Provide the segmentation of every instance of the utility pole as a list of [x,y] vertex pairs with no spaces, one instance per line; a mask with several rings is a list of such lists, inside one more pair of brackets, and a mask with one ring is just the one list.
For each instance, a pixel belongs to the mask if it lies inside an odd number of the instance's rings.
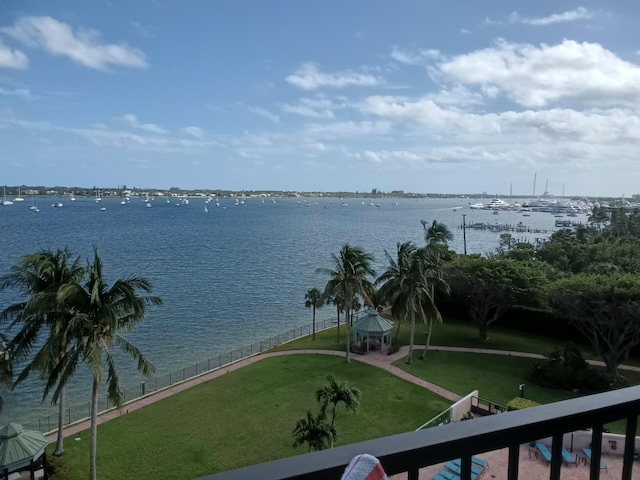
[[464,253],[465,257],[467,255],[466,236],[466,214],[462,214],[463,218],[463,237]]

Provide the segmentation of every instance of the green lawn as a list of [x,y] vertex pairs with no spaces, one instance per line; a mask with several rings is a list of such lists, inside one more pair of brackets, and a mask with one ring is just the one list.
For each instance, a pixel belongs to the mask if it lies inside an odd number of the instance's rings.
[[[361,405],[357,415],[340,408],[337,418],[338,445],[409,431],[446,409],[450,403],[434,394],[380,369],[357,362],[346,364],[342,358],[322,355],[293,355],[283,357],[269,358],[100,425],[98,435],[98,477],[104,480],[127,478],[149,478],[178,479],[191,478],[307,452],[305,448],[293,449],[292,431],[297,419],[304,417],[308,408],[317,411],[314,391],[326,382],[326,376],[331,373],[339,380],[345,380],[362,391]],[[67,439],[65,458],[71,473],[70,480],[85,479],[88,475],[88,430],[76,436],[82,440]]]
[[[540,387],[528,381],[527,376],[528,370],[535,360],[519,357],[457,352],[429,351],[425,360],[418,359],[423,350],[417,350],[412,365],[407,365],[403,359],[396,361],[394,365],[416,376],[441,386],[460,395],[465,395],[477,388],[480,398],[504,405],[520,394],[518,387],[521,383],[525,383],[525,397],[540,403],[548,403],[576,397],[578,393]],[[621,387],[640,384],[640,372],[623,371],[626,381]],[[608,426],[618,433],[624,433],[624,422],[617,422]]]

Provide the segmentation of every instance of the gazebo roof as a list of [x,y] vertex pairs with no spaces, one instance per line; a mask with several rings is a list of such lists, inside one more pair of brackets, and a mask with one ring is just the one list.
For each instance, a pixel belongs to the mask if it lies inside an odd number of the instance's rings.
[[354,327],[357,333],[380,334],[385,334],[391,332],[393,327],[389,321],[380,316],[378,312],[374,309],[369,309],[362,317],[355,322]]
[[14,423],[10,423],[0,428],[0,470],[14,471],[29,465],[33,459],[33,461],[37,460],[43,453],[48,442],[42,433],[36,431],[24,430],[21,424]]

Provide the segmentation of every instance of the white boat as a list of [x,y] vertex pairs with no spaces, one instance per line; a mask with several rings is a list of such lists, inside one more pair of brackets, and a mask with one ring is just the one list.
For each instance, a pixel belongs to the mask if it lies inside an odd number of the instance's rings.
[[73,192],[70,198],[70,201],[76,201],[75,194],[75,192]]
[[6,187],[3,187],[3,200],[2,205],[7,206],[12,205],[13,203],[13,202],[6,199]]
[[204,209],[205,213],[208,213],[209,211],[206,205],[205,204]]
[[119,203],[122,205],[126,205],[126,201],[124,200],[123,200]]
[[484,209],[485,207],[483,203],[476,203],[469,206],[470,209]]
[[97,203],[101,201],[100,193],[99,189],[97,190],[96,191],[96,195],[95,202]]
[[146,204],[146,208],[151,208],[151,204],[147,202]]
[[22,202],[24,201],[24,197],[23,199],[20,194],[21,194],[20,187],[19,188],[18,196],[14,198],[13,202]]
[[61,202],[57,201],[52,204],[52,207],[59,208],[63,207],[63,204]]
[[496,210],[503,210],[508,209],[512,206],[510,204],[496,197],[495,196],[485,207],[485,209]]
[[106,207],[103,206],[99,209],[102,211],[106,211]]

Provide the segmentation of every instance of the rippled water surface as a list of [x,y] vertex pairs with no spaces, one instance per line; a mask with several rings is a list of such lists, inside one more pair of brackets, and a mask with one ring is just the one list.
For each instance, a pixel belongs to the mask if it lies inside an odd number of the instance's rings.
[[[0,274],[4,274],[25,254],[44,248],[67,247],[88,259],[95,244],[105,264],[105,274],[111,279],[128,275],[143,275],[152,281],[155,294],[163,298],[164,306],[152,309],[143,323],[129,337],[154,363],[159,375],[310,322],[312,313],[304,307],[304,294],[310,287],[324,288],[327,278],[315,272],[318,267],[331,267],[330,256],[345,243],[360,246],[374,255],[377,273],[384,269],[384,249],[394,253],[396,242],[409,240],[423,244],[421,219],[444,222],[455,233],[451,248],[462,253],[462,214],[466,214],[466,224],[480,222],[516,224],[522,222],[531,227],[552,229],[555,218],[548,213],[532,213],[528,218],[517,212],[502,212],[495,216],[488,211],[469,210],[467,199],[422,199],[372,200],[379,207],[369,206],[370,199],[349,199],[345,208],[339,199],[309,199],[309,207],[294,199],[259,200],[250,198],[242,205],[235,205],[232,199],[220,199],[220,207],[211,202],[206,213],[204,199],[192,199],[187,206],[156,198],[149,209],[139,198],[121,206],[120,199],[103,199],[104,211],[91,199],[64,200],[64,208],[51,208],[52,199],[38,198],[39,213],[30,210],[31,201],[0,208],[0,229],[2,233],[2,254],[0,258]],[[41,385],[35,378],[12,390],[0,385],[5,404],[0,420],[24,420],[54,411],[48,400],[41,404]],[[467,249],[469,253],[484,253],[496,250],[499,233],[467,229]],[[89,383],[86,372],[80,370],[70,388],[69,404],[87,402]],[[122,384],[131,384],[138,380],[133,362],[119,358]],[[18,299],[9,292],[0,293],[0,309]],[[517,233],[515,237],[531,239],[546,237],[540,233]],[[326,308],[318,312],[320,318],[330,317],[332,309]]]

